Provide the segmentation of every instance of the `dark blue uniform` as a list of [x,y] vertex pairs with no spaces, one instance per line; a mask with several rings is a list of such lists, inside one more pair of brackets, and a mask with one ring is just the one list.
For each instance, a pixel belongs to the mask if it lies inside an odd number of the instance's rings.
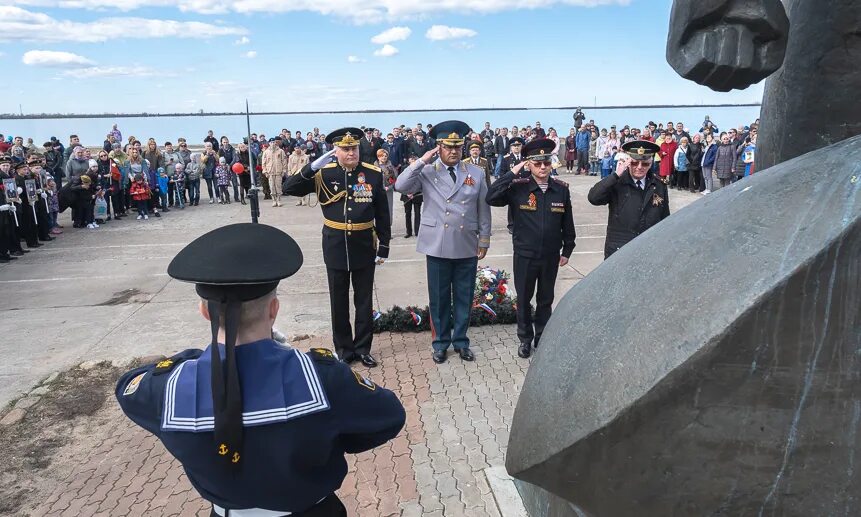
[[[559,267],[560,254],[568,258],[574,249],[576,235],[569,189],[567,183],[549,176],[545,193],[531,176],[516,176],[512,171],[506,171],[489,189],[485,200],[492,206],[508,206],[512,216],[514,259],[514,282],[517,295],[517,311],[518,337],[523,345],[535,343],[537,348],[544,329],[552,313],[555,283]],[[535,315],[533,319],[531,302],[537,286]],[[523,358],[528,356],[528,346],[522,353]]]
[[181,462],[192,484],[205,499],[223,508],[234,509],[260,508],[301,514],[333,494],[340,486],[347,473],[346,453],[358,453],[374,448],[395,437],[405,424],[405,412],[394,393],[375,384],[339,361],[325,348],[303,353],[268,339],[235,347],[242,395],[243,445],[241,460],[232,468],[213,451],[213,402],[210,388],[211,348],[205,350],[189,349],[163,362],[134,369],[120,377],[115,393],[122,409],[130,419],[159,438],[171,454]]
[[[388,258],[391,232],[391,221],[382,173],[378,167],[360,162],[354,170],[346,170],[335,161],[314,172],[309,163],[299,173],[286,178],[283,194],[302,197],[316,191],[324,218],[322,237],[323,258],[327,268],[334,345],[339,356],[348,361],[370,354],[373,337],[373,287],[376,257]],[[354,291],[355,313],[355,336],[349,318],[349,292],[351,283]]]

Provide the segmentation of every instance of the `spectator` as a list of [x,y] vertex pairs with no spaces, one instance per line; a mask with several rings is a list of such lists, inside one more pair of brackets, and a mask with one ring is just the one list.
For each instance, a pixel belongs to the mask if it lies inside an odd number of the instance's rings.
[[721,139],[716,151],[714,163],[714,172],[719,182],[719,189],[729,185],[733,182],[735,174],[736,151],[736,147],[733,143],[729,134],[725,133],[721,133]]
[[215,138],[212,130],[208,130],[207,135],[204,139],[204,143],[209,143],[211,146],[214,152],[218,152],[219,148],[219,141]]
[[588,127],[584,125],[580,127],[576,137],[576,145],[578,162],[577,169],[577,174],[588,174],[588,167],[590,140],[590,133]]
[[687,153],[690,188],[691,193],[702,192],[705,190],[704,181],[702,170],[702,162],[704,150],[702,143],[702,139],[699,133],[695,133],[693,137]]
[[688,141],[687,137],[682,136],[678,145],[673,155],[673,164],[675,169],[676,179],[675,183],[679,189],[689,189],[690,187],[689,181],[688,162],[689,141]]
[[664,183],[669,183],[672,189],[675,185],[675,176],[673,176],[674,168],[674,158],[678,145],[674,139],[674,132],[668,129],[664,134],[662,143],[660,143],[660,151],[657,155],[661,157],[659,169],[660,171],[660,177]]

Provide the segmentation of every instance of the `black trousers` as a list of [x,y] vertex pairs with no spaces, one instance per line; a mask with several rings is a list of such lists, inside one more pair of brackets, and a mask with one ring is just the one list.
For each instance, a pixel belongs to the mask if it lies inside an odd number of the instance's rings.
[[37,235],[39,240],[44,241],[49,240],[50,234],[49,221],[50,217],[47,211],[47,201],[38,197],[35,207],[36,209]]
[[588,150],[581,150],[577,149],[577,156],[578,172],[581,170],[589,171]]
[[[332,494],[308,510],[290,513],[290,517],[347,517],[347,511],[343,504],[335,494]],[[209,517],[219,517],[213,508]],[[226,516],[230,516],[230,510],[227,509]]]
[[[406,234],[418,236],[421,223],[421,211],[422,201],[414,199],[404,203],[405,213]],[[415,216],[414,221],[412,215],[413,211]]]
[[[544,329],[552,313],[555,283],[559,267],[559,255],[537,259],[527,258],[515,253],[513,260],[514,272],[514,284],[517,295],[517,333],[521,343],[532,343],[534,337],[534,343],[538,345]],[[531,303],[533,297],[536,293],[537,284],[536,307],[533,315]]]
[[[370,353],[373,336],[373,288],[375,265],[350,271],[327,268],[333,337],[334,344],[339,357],[344,358],[354,355],[360,355]],[[350,323],[349,300],[349,291],[351,283],[353,288],[353,299],[355,307],[355,336]]]

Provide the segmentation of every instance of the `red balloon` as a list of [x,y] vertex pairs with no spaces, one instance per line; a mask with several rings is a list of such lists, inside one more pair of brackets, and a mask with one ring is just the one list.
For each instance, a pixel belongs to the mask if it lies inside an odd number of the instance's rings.
[[234,173],[238,174],[242,174],[245,172],[245,168],[242,163],[237,162],[232,165],[232,169]]

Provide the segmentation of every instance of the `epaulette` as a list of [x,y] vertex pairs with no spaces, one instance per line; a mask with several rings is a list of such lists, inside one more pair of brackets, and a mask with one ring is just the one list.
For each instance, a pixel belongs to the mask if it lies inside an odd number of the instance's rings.
[[152,375],[161,375],[169,372],[173,369],[179,364],[185,361],[187,358],[181,355],[180,353],[169,358],[164,359],[156,363],[155,367],[152,371]]
[[568,183],[560,179],[551,176],[553,179],[553,181],[561,185],[561,186],[568,187],[569,185]]
[[338,162],[334,161],[336,162],[332,162],[322,167],[321,169],[333,168],[338,166]]
[[323,362],[336,362],[337,359],[333,351],[325,348],[313,348],[308,351],[308,355],[313,359]]
[[527,183],[529,182],[531,178],[514,178],[511,183],[514,184],[518,184]]
[[378,167],[372,164],[370,164],[366,162],[361,162],[361,163],[364,167],[374,171],[381,172],[381,169]]

